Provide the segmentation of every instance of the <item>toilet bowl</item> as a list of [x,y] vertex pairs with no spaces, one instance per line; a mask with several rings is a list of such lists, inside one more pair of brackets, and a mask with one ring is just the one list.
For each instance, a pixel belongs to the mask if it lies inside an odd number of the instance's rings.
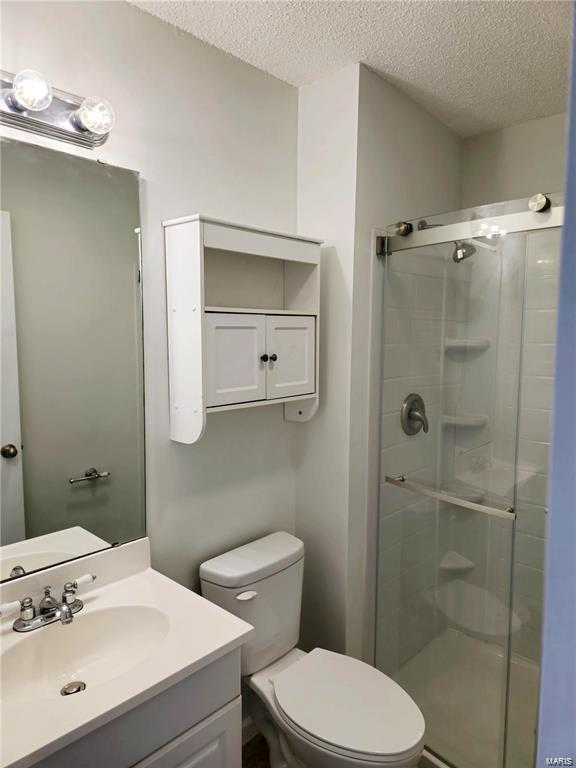
[[[244,680],[257,698],[251,697],[251,713],[257,726],[269,742],[277,740],[279,748],[270,751],[281,755],[284,760],[271,761],[272,768],[303,766],[314,768],[411,768],[417,764],[424,748],[424,719],[415,703],[394,681],[363,662],[321,649],[316,649],[307,654],[296,648],[276,662]],[[277,732],[270,732],[270,724],[269,720]]]
[[242,649],[242,672],[250,713],[256,726],[268,743],[271,768],[412,768],[417,766],[424,747],[425,720],[416,704],[400,686],[381,672],[359,660],[319,648],[307,653],[296,648],[299,631],[304,549],[302,542],[290,534],[279,532],[263,538],[208,561],[201,566],[200,573],[203,595],[252,624],[256,630]]

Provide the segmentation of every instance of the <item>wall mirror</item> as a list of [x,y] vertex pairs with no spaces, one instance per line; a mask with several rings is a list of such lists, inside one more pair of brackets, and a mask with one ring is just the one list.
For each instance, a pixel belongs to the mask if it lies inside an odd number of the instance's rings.
[[139,178],[136,172],[22,142],[1,139],[1,364],[0,481],[1,485],[0,576],[3,581],[145,535],[144,416],[142,316],[139,234]]

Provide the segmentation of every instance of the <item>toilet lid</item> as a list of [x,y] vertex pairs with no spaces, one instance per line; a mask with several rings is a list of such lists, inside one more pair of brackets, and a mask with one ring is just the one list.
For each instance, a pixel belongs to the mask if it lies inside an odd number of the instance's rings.
[[425,728],[424,719],[418,707],[406,692],[387,676],[361,661],[321,649],[315,649],[300,660],[274,677],[273,683],[276,702],[286,717],[305,732],[336,749],[359,755],[390,758],[412,752],[422,744]]

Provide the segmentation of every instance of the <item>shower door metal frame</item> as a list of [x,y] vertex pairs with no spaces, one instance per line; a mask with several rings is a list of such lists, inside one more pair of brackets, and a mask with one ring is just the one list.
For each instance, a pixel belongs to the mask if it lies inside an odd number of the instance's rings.
[[544,212],[535,212],[529,211],[485,217],[470,221],[456,223],[436,224],[429,229],[417,230],[405,236],[386,236],[386,254],[420,247],[428,245],[438,245],[454,241],[482,238],[495,238],[508,234],[562,227],[564,219],[564,206],[555,206]]

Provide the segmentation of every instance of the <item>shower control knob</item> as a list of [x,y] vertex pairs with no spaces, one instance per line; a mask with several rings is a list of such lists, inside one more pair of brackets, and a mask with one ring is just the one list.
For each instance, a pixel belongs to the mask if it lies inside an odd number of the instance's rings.
[[7,459],[11,459],[15,458],[18,454],[18,450],[15,445],[11,444],[6,444],[0,449],[0,453],[2,457]]
[[541,193],[539,193],[529,198],[528,203],[528,207],[530,211],[535,212],[542,212],[548,210],[551,206],[551,202],[550,198],[545,195]]

